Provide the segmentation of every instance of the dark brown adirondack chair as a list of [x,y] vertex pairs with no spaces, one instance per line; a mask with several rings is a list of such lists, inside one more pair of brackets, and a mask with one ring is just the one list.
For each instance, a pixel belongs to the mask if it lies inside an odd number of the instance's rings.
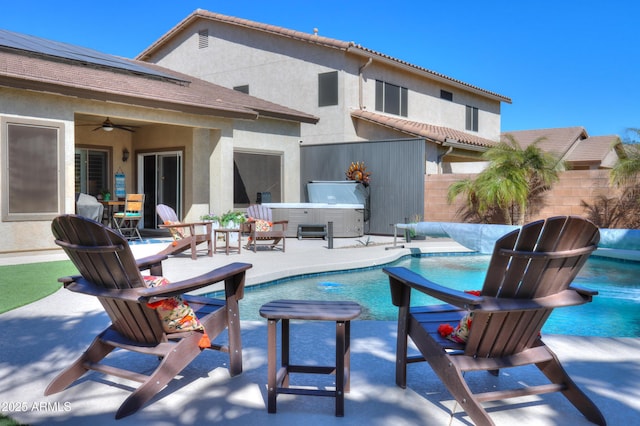
[[[242,372],[242,354],[238,302],[243,297],[245,273],[251,264],[233,263],[197,277],[152,288],[145,286],[140,270],[150,270],[152,275],[161,276],[162,262],[167,255],[155,255],[136,262],[125,238],[115,231],[89,219],[73,215],[64,215],[53,220],[52,229],[57,244],[62,247],[82,275],[59,279],[68,290],[98,297],[112,323],[97,336],[85,352],[51,382],[45,391],[45,396],[65,390],[90,369],[141,383],[123,403],[117,412],[116,418],[121,418],[135,412],[161,390],[205,348],[228,352],[230,357],[229,368],[232,377]],[[167,332],[153,304],[180,295],[191,307],[205,330]],[[102,363],[103,359],[116,348],[151,355],[149,362],[158,365],[149,375]],[[183,295],[184,293],[224,280],[226,300]],[[228,344],[211,343],[228,328]]]
[[[268,246],[272,249],[278,246],[279,242],[282,242],[282,250],[284,253],[286,239],[285,237],[288,221],[278,221],[274,222],[272,218],[272,210],[266,206],[255,204],[257,205],[250,205],[247,210],[248,221],[244,224],[249,236],[246,248],[250,249],[252,245],[255,253],[258,245],[264,245]],[[263,229],[263,225],[269,222],[268,229]]]
[[[407,269],[398,267],[384,268],[389,277],[393,304],[399,307],[396,364],[396,384],[405,389],[407,363],[427,361],[475,425],[493,425],[492,420],[482,406],[482,402],[560,391],[591,422],[604,426],[605,420],[598,409],[570,378],[553,352],[544,343],[539,334],[542,327],[554,308],[585,304],[597,293],[571,284],[599,241],[599,231],[590,221],[577,217],[555,217],[548,220],[533,222],[497,240],[483,287],[479,296],[442,287]],[[500,369],[535,364],[550,382],[543,385],[474,394],[462,375],[467,371],[486,370],[497,376]],[[466,343],[457,343],[441,335],[438,330],[442,324],[457,324],[470,311],[474,314]],[[442,300],[448,304],[424,307],[410,307],[410,297],[412,288]],[[408,357],[408,336],[415,344],[423,356]]]
[[[158,226],[161,228],[165,228],[169,230],[174,240],[167,248],[160,252],[160,254],[174,255],[185,251],[191,248],[191,256],[193,260],[197,260],[197,255],[196,246],[202,243],[207,243],[207,254],[210,258],[213,253],[212,237],[211,233],[212,229],[212,222],[200,222],[186,223],[180,222],[175,211],[170,207],[160,203],[156,208],[156,212],[161,219],[163,223]],[[204,227],[204,233],[197,231]]]

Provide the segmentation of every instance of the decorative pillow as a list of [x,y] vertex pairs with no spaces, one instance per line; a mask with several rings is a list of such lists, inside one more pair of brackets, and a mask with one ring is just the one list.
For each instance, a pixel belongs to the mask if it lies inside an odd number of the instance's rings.
[[467,312],[463,318],[459,321],[458,325],[454,328],[448,324],[441,324],[438,328],[438,332],[441,336],[446,338],[454,342],[462,344],[466,343],[470,332],[473,318],[473,312]]
[[273,224],[272,222],[266,220],[260,219],[253,219],[254,223],[255,221],[256,232],[266,232],[271,231]]
[[[455,328],[449,324],[440,324],[437,331],[440,335],[454,342],[462,344],[466,344],[470,332],[473,319],[473,312],[467,312],[461,319]],[[477,290],[468,290],[464,292],[478,296],[480,296],[481,292]]]
[[[155,309],[162,323],[165,332],[170,333],[193,331],[203,331],[203,336],[198,345],[203,348],[210,346],[210,342],[203,325],[199,321],[193,310],[181,296],[175,296],[160,301],[147,303],[148,307]],[[143,276],[145,285],[150,288],[171,284],[166,278],[154,276]]]
[[[250,217],[248,222],[253,222],[255,225],[255,231],[258,232],[268,232],[272,230],[273,223],[269,221],[262,219],[255,219]],[[249,241],[251,241],[253,237],[249,236]]]
[[[174,240],[180,240],[184,238],[184,235],[183,228],[179,227],[170,227],[169,230],[171,235]],[[166,221],[164,223],[165,225],[169,225],[180,224],[180,222]]]

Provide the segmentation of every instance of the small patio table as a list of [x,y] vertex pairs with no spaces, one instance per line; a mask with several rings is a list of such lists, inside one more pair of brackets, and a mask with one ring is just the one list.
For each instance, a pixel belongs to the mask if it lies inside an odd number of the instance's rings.
[[[232,251],[236,251],[241,254],[241,229],[233,229],[221,228],[219,229],[214,229],[214,253],[216,253],[220,250],[224,250],[227,255]],[[238,233],[238,242],[237,247],[231,246],[230,239],[231,233]],[[222,234],[224,237],[225,243],[223,247],[218,247],[218,234]]]
[[[361,314],[361,306],[354,302],[342,301],[276,300],[265,304],[260,309],[260,315],[268,320],[268,413],[276,413],[276,399],[278,394],[288,394],[326,396],[335,397],[335,416],[344,417],[344,393],[349,392],[350,384],[350,320],[354,319]],[[336,355],[335,366],[290,365],[289,320],[319,320],[336,322]],[[289,376],[291,372],[296,373],[325,374],[335,374],[335,390],[314,389],[290,387]],[[277,351],[276,347],[277,333],[277,323],[281,319],[281,369],[276,373]]]

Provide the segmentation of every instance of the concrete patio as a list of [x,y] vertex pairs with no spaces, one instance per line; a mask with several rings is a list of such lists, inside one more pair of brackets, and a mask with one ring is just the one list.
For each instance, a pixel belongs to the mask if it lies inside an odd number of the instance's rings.
[[[333,398],[285,395],[278,396],[278,413],[268,414],[266,408],[266,321],[242,321],[244,373],[231,379],[225,366],[226,355],[207,350],[139,412],[116,422],[114,412],[128,394],[131,384],[119,379],[91,373],[67,390],[49,397],[42,396],[44,389],[54,376],[81,353],[97,333],[109,324],[97,300],[61,289],[43,300],[0,315],[0,412],[26,424],[129,425],[221,424],[238,425],[362,425],[469,425],[469,419],[451,397],[426,363],[410,365],[407,389],[398,388],[394,383],[395,345],[395,322],[353,321],[351,341],[351,391],[346,397],[344,418],[335,418]],[[248,262],[254,265],[246,277],[249,285],[290,275],[385,264],[414,250],[435,252],[465,250],[448,239],[430,239],[405,244],[405,248],[394,248],[390,238],[374,236],[365,248],[366,239],[335,239],[333,249],[327,249],[327,241],[287,239],[287,253],[264,251],[206,257],[202,255],[194,262],[188,255],[172,257],[165,262],[165,276],[171,280],[189,277],[230,262]],[[543,338],[557,354],[576,382],[598,405],[610,425],[635,424],[640,414],[640,338],[603,338],[550,335]],[[552,394],[513,400],[490,406],[489,411],[498,425],[578,425],[589,424],[562,395]],[[334,339],[332,323],[315,322],[292,324],[292,340],[300,342],[293,355],[295,362],[332,363]],[[518,381],[533,384],[542,380],[534,368],[506,370],[497,378],[483,374],[471,377],[474,385],[496,388]],[[0,257],[0,264],[64,259],[62,252]],[[148,369],[153,360],[123,353],[117,361]],[[294,377],[297,384],[332,386],[330,377]],[[133,244],[136,257],[154,253],[165,246],[161,244]]]

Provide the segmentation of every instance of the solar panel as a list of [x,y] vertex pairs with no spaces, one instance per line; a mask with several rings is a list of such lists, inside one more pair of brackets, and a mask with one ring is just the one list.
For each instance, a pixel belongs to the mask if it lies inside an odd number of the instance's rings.
[[176,77],[144,66],[138,63],[91,49],[69,44],[0,29],[0,46],[2,46],[68,60],[105,67],[118,69],[151,76],[159,77],[181,82],[187,82]]

